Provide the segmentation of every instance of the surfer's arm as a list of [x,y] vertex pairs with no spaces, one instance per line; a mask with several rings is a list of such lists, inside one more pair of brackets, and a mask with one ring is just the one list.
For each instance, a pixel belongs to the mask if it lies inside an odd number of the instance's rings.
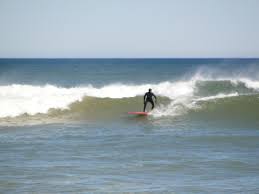
[[153,94],[154,98],[155,98],[155,102],[157,102],[157,98],[156,95]]
[[144,104],[146,100],[147,93],[145,93],[144,98]]

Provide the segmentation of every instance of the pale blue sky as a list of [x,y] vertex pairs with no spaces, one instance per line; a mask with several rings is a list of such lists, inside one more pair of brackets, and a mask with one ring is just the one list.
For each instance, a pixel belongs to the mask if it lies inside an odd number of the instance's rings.
[[238,57],[259,57],[259,0],[0,0],[0,57],[125,57]]

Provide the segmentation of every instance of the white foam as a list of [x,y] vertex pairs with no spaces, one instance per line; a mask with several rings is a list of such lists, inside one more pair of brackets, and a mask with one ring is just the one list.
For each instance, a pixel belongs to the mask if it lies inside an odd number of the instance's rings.
[[239,81],[244,83],[247,88],[249,88],[257,90],[259,89],[259,81],[253,80],[246,78],[240,78]]
[[28,114],[33,115],[37,113],[47,113],[50,108],[64,108],[62,109],[68,108],[68,105],[72,102],[81,99],[83,95],[83,91],[81,89],[73,88],[72,89],[60,88],[50,85],[42,86],[18,85],[11,85],[7,86],[0,86],[0,117],[5,117],[9,116],[12,117],[17,116],[21,114],[27,113]]
[[217,99],[224,98],[234,97],[239,95],[236,91],[235,93],[225,94],[223,94],[223,93],[212,96],[199,98],[196,100],[195,99],[195,103],[197,101],[208,101]]
[[191,102],[191,98],[187,97],[183,97],[175,100],[171,101],[172,102],[168,105],[167,106],[161,105],[152,111],[151,114],[152,115],[155,117],[170,116],[176,116],[185,114],[189,109],[194,108],[195,104],[192,104]]

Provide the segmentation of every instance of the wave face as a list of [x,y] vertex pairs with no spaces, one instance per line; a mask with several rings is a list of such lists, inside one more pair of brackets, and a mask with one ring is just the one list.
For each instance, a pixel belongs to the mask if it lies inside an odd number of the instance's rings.
[[212,115],[217,118],[232,115],[241,115],[244,113],[252,118],[257,119],[254,115],[259,115],[258,107],[259,103],[259,80],[245,77],[222,77],[204,76],[201,72],[197,72],[189,79],[180,79],[177,81],[167,81],[151,84],[123,84],[119,83],[106,85],[102,87],[94,87],[91,85],[76,87],[58,87],[54,85],[45,85],[41,86],[17,84],[5,85],[0,86],[0,116],[2,121],[5,119],[20,118],[24,116],[31,118],[36,117],[47,117],[55,118],[67,116],[89,118],[116,118],[122,115],[129,111],[141,111],[143,106],[143,95],[150,87],[158,97],[159,102],[156,108],[151,112],[152,118],[184,116],[205,116]]

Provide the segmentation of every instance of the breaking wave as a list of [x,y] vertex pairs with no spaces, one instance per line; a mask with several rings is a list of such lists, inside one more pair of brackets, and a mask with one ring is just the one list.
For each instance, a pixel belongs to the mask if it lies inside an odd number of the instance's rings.
[[0,86],[0,122],[20,118],[37,118],[46,117],[54,119],[61,117],[92,119],[97,118],[111,118],[120,117],[130,111],[141,111],[143,107],[143,95],[150,87],[158,97],[158,102],[157,107],[151,112],[152,118],[169,117],[173,117],[185,115],[208,115],[219,116],[229,114],[233,115],[245,113],[247,115],[259,115],[259,110],[255,107],[259,107],[259,81],[246,78],[207,78],[196,74],[190,80],[169,81],[149,84],[129,85],[117,83],[97,88],[91,85],[68,88],[51,85],[38,86],[13,84]]

